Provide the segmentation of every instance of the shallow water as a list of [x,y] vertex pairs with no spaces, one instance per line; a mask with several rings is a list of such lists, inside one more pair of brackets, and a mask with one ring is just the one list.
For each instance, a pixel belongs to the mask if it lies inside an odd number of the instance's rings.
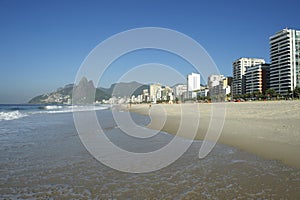
[[[53,113],[44,113],[30,115],[17,119],[0,121],[0,199],[26,199],[30,198],[53,199],[142,199],[240,199],[248,198],[261,199],[300,199],[300,170],[288,167],[276,161],[265,160],[255,155],[223,145],[217,145],[211,153],[204,159],[198,159],[198,154],[201,142],[196,140],[184,155],[174,163],[167,167],[155,172],[140,174],[132,174],[120,172],[103,165],[89,154],[80,141],[75,128],[71,112]],[[110,110],[99,110],[97,112],[100,123],[110,139],[124,149],[141,152],[160,148],[171,140],[171,135],[162,133],[143,142],[139,142],[123,134],[118,128],[112,118]],[[137,123],[144,125],[149,122],[149,118],[135,114],[130,114]]]

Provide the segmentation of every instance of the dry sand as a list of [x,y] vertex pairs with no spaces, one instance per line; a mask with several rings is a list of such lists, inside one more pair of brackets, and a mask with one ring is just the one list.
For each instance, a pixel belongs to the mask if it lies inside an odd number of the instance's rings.
[[[249,152],[254,153],[267,159],[278,160],[290,166],[300,168],[300,101],[279,101],[277,102],[252,102],[230,103],[225,103],[226,112],[225,117],[225,123],[218,142],[224,144],[238,148]],[[144,104],[131,106],[130,111],[145,115],[150,115],[151,119],[150,128],[164,131],[172,134],[176,134],[180,125],[181,116],[188,118],[190,125],[193,125],[199,118],[199,125],[197,132],[196,139],[203,140],[208,128],[211,117],[212,106],[217,104],[175,104],[174,105],[162,104],[152,105],[150,109],[148,105]],[[191,126],[184,126],[185,137],[189,137]],[[163,116],[167,116],[165,121]],[[197,110],[199,107],[199,113]]]

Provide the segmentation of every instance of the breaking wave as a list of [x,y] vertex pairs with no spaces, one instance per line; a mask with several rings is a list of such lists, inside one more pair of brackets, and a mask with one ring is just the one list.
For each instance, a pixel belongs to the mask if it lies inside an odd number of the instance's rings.
[[54,105],[47,105],[45,106],[38,107],[41,109],[44,110],[49,110],[62,109],[63,107],[64,106]]
[[0,108],[0,121],[3,121],[14,120],[35,114],[47,114],[66,113],[77,112],[88,111],[92,111],[108,109],[110,107],[106,106],[80,106],[74,105],[74,106],[54,105],[47,105],[43,106],[31,106],[30,108],[27,106],[14,107],[10,107],[5,109],[2,108],[2,111]]
[[0,112],[0,121],[4,120],[8,121],[6,120],[13,120],[28,116],[27,114],[19,112],[17,109],[16,111],[2,112]]

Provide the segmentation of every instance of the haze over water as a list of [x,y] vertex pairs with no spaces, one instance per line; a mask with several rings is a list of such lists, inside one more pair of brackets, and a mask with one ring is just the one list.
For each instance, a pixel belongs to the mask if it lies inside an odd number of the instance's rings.
[[[217,145],[214,149],[205,159],[199,160],[198,153],[202,141],[195,141],[189,150],[176,162],[161,170],[144,174],[135,174],[123,173],[107,167],[100,163],[89,154],[80,141],[74,125],[71,109],[67,106],[57,107],[24,106],[20,105],[13,107],[1,106],[0,119],[0,199],[13,198],[54,198],[62,198],[69,199],[73,198],[120,199],[128,198],[137,199],[149,199],[153,198],[164,199],[168,198],[177,199],[213,199],[252,198],[297,199],[300,195],[300,170],[288,167],[276,161],[265,160],[255,155],[223,145]],[[98,118],[103,129],[109,138],[121,147],[138,152],[150,151],[154,148],[159,148],[170,141],[172,135],[161,133],[143,142],[124,135],[116,125],[112,117],[110,109],[99,107],[97,113]],[[149,123],[149,117],[134,114],[130,114],[134,121],[142,126]],[[21,117],[8,117],[17,115]]]

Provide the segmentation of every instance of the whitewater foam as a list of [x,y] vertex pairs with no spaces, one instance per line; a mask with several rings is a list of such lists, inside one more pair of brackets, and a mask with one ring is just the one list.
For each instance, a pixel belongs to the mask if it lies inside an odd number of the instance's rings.
[[57,113],[61,113],[78,112],[89,111],[104,110],[109,108],[107,107],[101,107],[85,106],[70,106],[62,109],[56,110],[51,110],[43,112],[40,113],[48,113],[52,114]]
[[[12,107],[12,109],[9,105],[8,108],[4,108],[7,110],[0,110],[0,121],[16,120],[17,119],[25,117],[36,114],[44,114],[69,113],[76,112],[89,111],[93,111],[109,109],[109,107],[107,106],[86,106],[76,105],[72,106],[66,105],[47,105],[45,106],[33,107],[33,106],[28,109],[27,106]],[[17,109],[19,110],[14,110]]]
[[0,112],[0,121],[4,120],[8,121],[6,120],[13,120],[28,116],[27,114],[22,113],[18,111],[11,111],[9,112]]
[[46,105],[48,106],[44,106],[43,109],[48,110],[61,109],[63,108],[63,106],[53,105]]

